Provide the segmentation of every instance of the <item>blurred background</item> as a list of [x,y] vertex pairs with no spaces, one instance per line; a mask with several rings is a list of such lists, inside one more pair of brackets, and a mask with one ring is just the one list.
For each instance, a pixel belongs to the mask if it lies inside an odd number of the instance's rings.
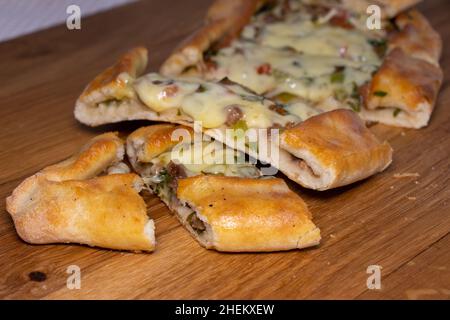
[[65,22],[68,16],[66,10],[68,6],[74,4],[80,6],[82,18],[95,13],[126,4],[138,0],[0,0],[0,42],[60,24]]

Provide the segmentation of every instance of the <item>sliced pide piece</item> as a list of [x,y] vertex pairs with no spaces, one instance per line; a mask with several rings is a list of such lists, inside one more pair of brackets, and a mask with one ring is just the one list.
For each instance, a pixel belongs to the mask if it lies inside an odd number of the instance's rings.
[[180,202],[190,209],[186,210],[188,215],[184,223],[191,232],[203,246],[221,251],[239,252],[250,251],[275,251],[297,249],[313,246],[319,244],[320,238],[320,231],[311,220],[311,216],[305,204],[298,195],[291,191],[282,179],[253,179],[222,176],[201,175],[178,180],[177,196]]
[[[237,157],[244,154],[227,148],[215,141],[204,142],[195,146],[192,129],[183,126],[167,125],[155,125],[141,128],[130,135],[127,140],[127,153],[134,168],[142,177],[145,182],[167,205],[191,234],[206,248],[232,252],[244,252],[275,251],[302,248],[318,244],[320,240],[320,231],[313,223],[307,207],[300,197],[289,189],[283,180],[275,178],[261,178],[261,172],[250,162],[225,163],[221,161],[226,159],[222,155],[228,151]],[[220,150],[224,152],[215,162],[206,161],[207,157]],[[196,152],[201,152],[200,161],[194,163],[193,158]],[[178,147],[184,152],[182,157],[173,151]],[[201,150],[196,148],[201,145]]]
[[414,128],[420,128],[427,125],[432,114],[443,79],[443,73],[439,63],[442,50],[442,41],[439,35],[431,26],[425,17],[416,10],[411,10],[398,16],[395,21],[399,30],[392,34],[388,43],[389,52],[385,58],[382,65],[362,91],[364,104],[361,115],[365,119],[371,121],[377,121],[395,126]]
[[353,111],[341,109],[314,116],[292,128],[285,130],[281,135],[281,147],[291,154],[288,156],[280,155],[280,169],[293,180],[298,182],[310,188],[322,190],[345,185],[368,177],[385,169],[392,162],[392,149],[387,142],[380,143],[371,131],[365,127],[364,123]]
[[176,113],[176,109],[171,109],[167,112],[163,113],[148,108],[137,96],[135,89],[133,85],[137,78],[143,74],[147,64],[147,50],[142,47],[136,47],[126,53],[112,66],[108,68],[96,77],[85,89],[76,102],[74,112],[75,118],[86,125],[92,126],[96,126],[108,123],[113,123],[128,120],[144,119],[158,121],[168,121],[168,119],[183,121],[190,120]]
[[[345,178],[329,181],[317,178],[312,184],[310,177],[303,174],[314,172],[319,174],[310,167],[294,174],[289,171],[296,167],[285,163],[301,162],[304,167],[304,159],[297,156],[297,151],[280,146],[280,161],[275,157],[268,157],[244,144],[240,146],[236,146],[235,139],[226,134],[227,128],[234,132],[240,131],[245,133],[250,129],[254,130],[265,129],[272,133],[271,129],[279,129],[284,130],[297,125],[307,118],[317,114],[299,101],[288,106],[274,102],[251,91],[227,79],[217,82],[208,82],[197,79],[171,79],[151,72],[134,80],[133,87],[135,91],[136,101],[149,111],[131,116],[123,117],[119,114],[113,121],[135,119],[160,120],[195,127],[195,121],[200,122],[206,134],[234,149],[247,153],[253,157],[265,162],[269,163],[278,168],[289,177],[305,187],[322,190],[360,180],[377,171],[372,168],[372,162],[366,164],[359,162],[360,167],[352,167],[354,172],[347,171],[342,172],[342,176],[349,175]],[[380,162],[376,167],[385,168],[391,161],[390,154],[384,158],[377,158]],[[102,115],[96,118],[97,123],[106,123],[110,122],[111,117]],[[356,142],[352,156],[359,157],[358,145]],[[119,101],[117,106],[111,107],[112,112],[121,108],[123,104]],[[328,122],[331,130],[335,130],[333,122]],[[128,104],[128,100],[124,100],[124,109]],[[279,146],[275,135],[275,148]],[[327,152],[334,153],[336,149],[332,148]],[[364,141],[365,137],[361,135],[360,139]],[[345,136],[345,129],[341,134]],[[340,157],[338,152],[335,157]]]
[[198,65],[202,69],[208,67],[204,64],[203,53],[213,48],[218,48],[229,45],[232,40],[238,36],[242,29],[250,20],[253,14],[265,4],[275,1],[272,0],[215,0],[208,11],[205,19],[203,25],[177,47],[165,64],[161,68],[161,72],[168,76],[173,76],[178,75],[185,71],[189,67]]
[[129,173],[129,167],[122,162],[124,154],[124,142],[114,133],[106,133],[94,138],[83,147],[79,153],[64,161],[46,168],[23,181],[6,200],[6,207],[14,222],[18,235],[25,241],[32,244],[73,243],[112,249],[136,251],[153,251],[155,247],[154,224],[147,215],[145,202],[139,194],[144,185],[142,180],[138,175]]

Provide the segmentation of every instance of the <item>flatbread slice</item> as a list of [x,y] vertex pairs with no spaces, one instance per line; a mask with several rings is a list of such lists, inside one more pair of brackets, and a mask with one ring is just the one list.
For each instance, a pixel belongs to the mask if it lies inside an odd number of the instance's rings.
[[[341,108],[351,109],[359,113],[363,119],[401,127],[420,128],[428,124],[443,78],[443,73],[439,63],[442,50],[442,39],[420,12],[409,8],[420,1],[412,0],[384,1],[364,1],[354,0],[332,1],[301,0],[297,1],[279,1],[263,10],[255,10],[250,20],[247,10],[240,21],[247,21],[245,25],[239,24],[240,33],[233,32],[234,41],[227,40],[225,45],[217,47],[212,41],[209,45],[198,46],[198,41],[186,40],[161,66],[160,72],[169,77],[194,76],[210,80],[219,80],[226,77],[274,101],[293,104],[293,112],[315,111],[319,113]],[[369,5],[378,5],[382,11],[381,30],[372,30],[367,27],[367,9]],[[214,21],[210,14],[202,29],[197,33],[206,39],[211,33],[208,21]],[[196,52],[195,59],[182,59],[188,47],[190,52]],[[231,13],[239,1],[235,1],[223,14]],[[223,28],[220,33],[225,37],[229,29]],[[240,15],[239,11],[233,11],[235,17]],[[221,41],[216,33],[214,39]]]
[[129,173],[129,167],[122,162],[124,155],[124,142],[114,133],[106,133],[92,139],[79,153],[64,161],[46,168],[23,181],[6,200],[6,207],[13,220],[18,234],[24,241],[34,244],[67,243],[76,243],[111,249],[137,251],[153,251],[155,247],[154,222],[147,217],[145,201],[138,195],[144,185],[142,180],[138,175]]
[[[345,110],[335,111],[348,116],[337,117],[329,113],[324,113],[317,116],[321,124],[321,130],[336,133],[335,127],[341,128],[340,139],[345,140],[346,132],[352,132],[352,139],[347,139],[345,150],[353,149],[351,153],[346,152],[346,162],[354,164],[344,167],[318,167],[323,162],[310,163],[309,159],[297,158],[300,153],[293,150],[292,146],[287,149],[285,145],[281,145],[279,159],[254,152],[245,146],[240,148],[224,133],[228,129],[278,129],[284,130],[298,126],[306,126],[314,112],[309,113],[307,109],[302,112],[295,112],[289,107],[276,103],[226,79],[219,82],[209,82],[197,79],[176,79],[164,77],[153,72],[129,81],[130,88],[134,88],[135,92],[127,98],[110,103],[107,96],[104,101],[99,100],[94,103],[84,100],[85,92],[76,103],[75,115],[80,122],[90,125],[97,125],[125,120],[142,119],[177,123],[193,127],[196,121],[201,121],[206,134],[227,145],[232,148],[237,148],[264,162],[270,163],[298,183],[308,188],[324,190],[355,182],[383,170],[392,162],[392,150],[387,142],[380,143],[364,125],[358,117]],[[343,153],[335,145],[322,143],[313,150],[318,153],[327,152],[332,159],[339,159]],[[365,162],[358,160],[362,157],[368,157],[375,160]],[[310,178],[313,171],[317,179]],[[329,178],[323,178],[321,174],[326,174]],[[96,88],[97,92],[101,92],[101,88]],[[320,153],[314,155],[320,158]],[[120,60],[117,65],[121,65]],[[364,145],[364,149],[359,148]]]
[[[206,157],[214,150],[227,150],[232,153],[236,152],[215,141],[202,144],[202,161],[195,163],[190,162],[196,149],[195,141],[188,139],[194,134],[191,128],[167,124],[142,127],[130,135],[127,140],[127,153],[134,168],[155,193],[164,201],[194,238],[205,248],[228,252],[251,252],[274,251],[297,249],[317,245],[320,241],[320,231],[311,220],[311,215],[306,205],[298,195],[291,191],[282,179],[274,178],[262,178],[258,169],[252,163],[215,163],[206,161]],[[181,158],[174,153],[174,146],[183,147],[185,157]],[[185,136],[182,141],[177,140],[181,136]]]

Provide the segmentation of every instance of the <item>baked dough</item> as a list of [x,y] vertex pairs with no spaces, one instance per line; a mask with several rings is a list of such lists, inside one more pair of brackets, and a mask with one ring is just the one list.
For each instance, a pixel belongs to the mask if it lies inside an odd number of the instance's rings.
[[24,241],[34,244],[65,243],[77,243],[112,249],[136,251],[153,251],[155,247],[154,224],[147,216],[145,203],[139,194],[143,187],[143,180],[135,174],[130,174],[127,166],[122,162],[124,154],[124,144],[116,133],[105,133],[93,139],[82,148],[80,152],[67,160],[46,168],[23,181],[6,200],[6,207],[14,222],[18,234]]
[[392,149],[387,142],[380,143],[371,131],[365,127],[364,123],[354,112],[349,110],[339,109],[315,116],[283,132],[281,136],[281,147],[290,153],[290,158],[280,162],[281,170],[293,180],[299,180],[300,175],[307,186],[319,189],[327,189],[345,185],[355,181],[360,180],[382,171],[392,162]]
[[[138,129],[127,138],[127,153],[134,168],[174,213],[187,230],[206,248],[232,252],[248,252],[288,250],[312,246],[320,243],[320,231],[311,220],[311,215],[306,205],[299,196],[290,190],[282,179],[273,178],[261,179],[256,168],[249,165],[228,164],[236,170],[228,170],[214,173],[204,173],[206,168],[201,164],[202,171],[196,171],[187,163],[179,162],[173,157],[166,159],[166,155],[179,142],[171,136],[177,130],[185,130],[184,138],[193,138],[193,130],[187,127],[172,125],[154,125]],[[253,171],[253,178],[248,175],[250,167]],[[194,140],[188,140],[187,144],[193,144]],[[166,160],[162,164],[160,157]],[[231,172],[234,176],[227,176]]]
[[242,252],[247,251],[276,251],[305,248],[319,244],[320,238],[320,230],[311,222],[311,216],[305,204],[301,198],[289,189],[285,182],[281,179],[248,179],[232,177],[202,175],[178,180],[177,196],[182,203],[186,203],[206,225],[205,235],[196,236],[200,243],[207,248],[213,248],[220,251]]

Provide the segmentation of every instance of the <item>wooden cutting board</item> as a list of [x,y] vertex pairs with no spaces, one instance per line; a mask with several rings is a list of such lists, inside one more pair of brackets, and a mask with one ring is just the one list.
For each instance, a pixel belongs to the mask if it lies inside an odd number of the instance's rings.
[[[314,215],[314,221],[321,228],[323,239],[320,247],[299,251],[259,254],[223,254],[202,249],[179,224],[157,197],[148,199],[149,213],[156,221],[158,248],[153,254],[135,254],[109,251],[74,245],[30,245],[20,241],[2,200],[0,211],[0,298],[164,298],[274,298],[278,299],[319,298],[399,298],[403,299],[426,298],[450,299],[450,196],[449,179],[450,159],[450,90],[449,86],[450,52],[445,47],[442,62],[445,72],[445,79],[438,103],[428,128],[420,130],[409,130],[377,125],[371,128],[380,138],[389,140],[395,151],[393,164],[383,173],[347,187],[325,192],[315,192],[290,184],[306,201]],[[91,17],[83,18],[81,31],[70,31],[61,26],[0,44],[0,196],[3,200],[26,177],[46,166],[68,157],[92,136],[108,130],[131,131],[147,122],[124,123],[92,129],[77,123],[72,114],[74,102],[83,88],[95,75],[114,62],[120,54],[133,46],[144,45],[150,49],[150,70],[155,70],[179,41],[199,26],[209,2],[205,0],[175,1],[150,0],[136,3]],[[449,1],[430,0],[420,6],[447,43],[450,39]],[[381,265],[381,290],[369,290],[365,283],[370,275],[365,272],[370,265]],[[67,289],[67,267],[78,265],[81,271],[81,290]],[[418,177],[394,179],[396,173],[419,173]],[[36,277],[31,281],[30,272],[43,272],[46,276]]]

